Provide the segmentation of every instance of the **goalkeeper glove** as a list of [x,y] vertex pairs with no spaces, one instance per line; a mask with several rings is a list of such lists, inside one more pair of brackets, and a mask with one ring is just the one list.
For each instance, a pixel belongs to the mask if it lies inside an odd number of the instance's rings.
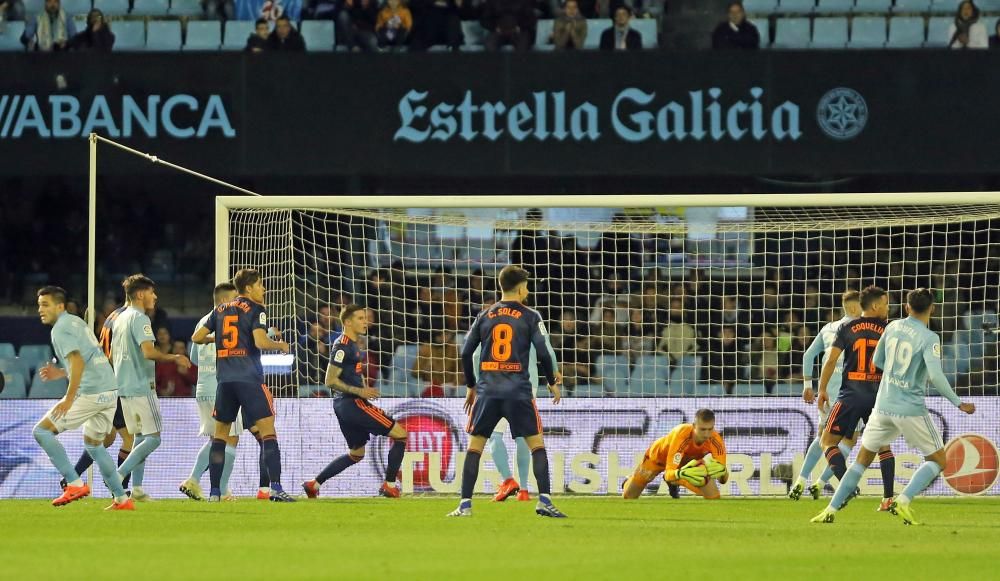
[[710,459],[705,465],[707,472],[708,476],[712,478],[718,478],[726,474],[727,470],[727,466],[713,459]]
[[705,485],[708,479],[708,472],[705,465],[697,460],[692,460],[677,472],[678,478],[683,479],[694,486],[699,488]]

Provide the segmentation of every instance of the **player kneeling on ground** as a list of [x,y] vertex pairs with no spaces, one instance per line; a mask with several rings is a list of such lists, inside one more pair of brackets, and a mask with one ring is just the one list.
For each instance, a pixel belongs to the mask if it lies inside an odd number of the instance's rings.
[[658,474],[663,473],[664,479],[668,484],[678,484],[707,499],[714,500],[721,496],[716,480],[723,485],[728,481],[729,473],[726,464],[726,450],[722,435],[714,431],[715,413],[707,408],[696,411],[694,422],[677,425],[670,433],[654,442],[647,450],[642,461],[633,474],[624,482],[623,499],[637,499],[646,487]]

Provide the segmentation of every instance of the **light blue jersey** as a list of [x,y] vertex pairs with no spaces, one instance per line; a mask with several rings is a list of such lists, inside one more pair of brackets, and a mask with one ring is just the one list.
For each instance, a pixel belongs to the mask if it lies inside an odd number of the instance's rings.
[[[539,384],[538,361],[537,352],[533,344],[530,349],[529,362],[529,378],[531,383],[533,395],[537,394]],[[555,353],[549,340],[547,333],[544,337],[547,350],[553,362],[555,372],[558,372],[559,368]],[[474,352],[473,357],[476,373],[477,381],[479,367],[481,360],[481,345]]]
[[[817,357],[822,354],[824,363],[835,341],[840,328],[846,323],[854,319],[845,315],[841,320],[827,323],[819,332],[804,354],[802,363],[803,375],[805,379],[811,379]],[[831,402],[835,402],[838,398],[843,376],[843,352],[837,359],[834,373],[828,383],[828,394]]]
[[941,350],[939,337],[922,322],[912,317],[889,323],[876,348],[873,360],[875,366],[883,370],[874,410],[886,415],[903,417],[922,416],[928,414],[925,402],[925,387],[928,379],[938,392],[956,406],[960,405],[961,401],[948,383],[941,366]]
[[[217,391],[216,356],[216,346],[214,341],[203,345],[192,342],[190,349],[190,359],[197,367],[198,372],[195,397],[199,398],[208,397],[215,398]],[[203,317],[196,326],[196,331],[205,325],[211,313]]]
[[68,373],[70,369],[67,358],[73,352],[79,353],[84,362],[84,370],[78,392],[79,395],[91,395],[118,389],[115,375],[94,334],[82,319],[74,315],[64,312],[59,315],[51,331],[51,340],[56,355],[61,365]]
[[155,388],[155,363],[144,358],[141,344],[146,341],[155,342],[151,321],[145,313],[133,306],[129,306],[114,322],[112,333],[112,354],[114,371],[118,381],[120,397],[146,396]]

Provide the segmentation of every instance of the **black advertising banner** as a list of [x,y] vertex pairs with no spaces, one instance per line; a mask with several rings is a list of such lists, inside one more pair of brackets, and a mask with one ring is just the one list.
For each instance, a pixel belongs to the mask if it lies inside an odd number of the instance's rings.
[[[86,135],[92,131],[168,159],[222,175],[330,175],[551,176],[808,175],[922,173],[996,173],[1000,156],[992,138],[1000,127],[1000,75],[988,74],[1000,65],[1000,56],[990,53],[940,51],[697,53],[650,52],[639,53],[431,54],[358,55],[352,54],[261,55],[214,54],[0,55],[0,175],[85,174],[87,169]],[[142,170],[141,162],[116,158],[116,163],[101,165],[101,173],[130,174]]]

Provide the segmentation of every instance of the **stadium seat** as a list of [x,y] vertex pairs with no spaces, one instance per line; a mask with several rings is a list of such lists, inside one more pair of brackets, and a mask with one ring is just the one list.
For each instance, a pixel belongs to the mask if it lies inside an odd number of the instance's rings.
[[814,19],[813,26],[813,39],[809,46],[814,49],[844,49],[848,40],[848,21],[846,17],[819,17]]
[[770,14],[776,11],[777,4],[777,0],[744,0],[743,5],[744,9],[747,14],[764,15]]
[[808,18],[781,18],[776,20],[775,29],[775,37],[772,47],[778,49],[802,49],[807,48],[810,42],[810,22]]
[[486,32],[482,27],[478,21],[462,21],[461,26],[464,37],[463,49],[477,49],[481,50],[486,36]]
[[418,346],[414,344],[407,344],[398,346],[391,360],[390,375],[389,381],[394,384],[406,386],[406,391],[409,395],[414,396],[419,395],[424,383],[410,374],[416,360],[418,350]]
[[[895,1],[892,11],[895,13],[924,13],[928,11],[930,7],[930,0],[895,0]],[[950,10],[954,11],[957,4],[954,4]]]
[[334,49],[335,41],[334,22],[331,20],[306,20],[301,23],[300,31],[304,39],[308,51],[317,52],[332,52]]
[[547,47],[551,47],[553,46],[550,41],[553,30],[554,21],[550,19],[538,19],[537,24],[535,47],[537,49],[545,50]]
[[884,47],[886,40],[886,18],[882,17],[855,17],[852,23],[851,38],[847,48],[860,49],[876,49]]
[[920,17],[896,17],[889,20],[889,29],[888,40],[886,44],[886,48],[920,48],[923,44],[925,40],[924,31],[924,19]]
[[697,382],[694,386],[694,392],[687,394],[699,397],[703,397],[722,396],[726,395],[724,387],[719,384],[713,384],[705,382]]
[[573,391],[573,397],[604,397],[605,394],[603,385],[597,384],[580,384],[575,387]]
[[853,12],[855,14],[881,14],[889,12],[892,6],[892,0],[856,0]]
[[597,357],[595,364],[596,370],[598,374],[603,380],[604,389],[607,394],[621,394],[628,393],[629,388],[629,384],[628,380],[630,363],[627,356],[619,355],[602,355]]
[[40,13],[44,8],[44,0],[23,0],[23,4],[25,12],[25,14],[29,16]]
[[6,373],[0,372],[4,380],[4,387],[2,392],[0,392],[0,399],[22,399],[27,397],[27,385],[25,377],[18,373]]
[[811,14],[816,6],[815,0],[779,0],[777,12],[784,14]]
[[[927,10],[930,14],[937,15],[949,15],[954,16],[957,10],[958,2],[955,0],[932,0]],[[980,9],[982,11],[987,9],[980,0],[975,3]],[[993,31],[988,29],[988,33],[992,35]],[[896,0],[898,5],[900,0]]]
[[637,18],[632,20],[630,26],[639,33],[642,38],[642,49],[653,49],[658,47],[657,28],[657,20],[650,18]]
[[668,395],[669,365],[669,358],[665,355],[643,355],[638,358],[629,378],[629,394],[637,396],[657,396]]
[[932,17],[928,19],[926,40],[923,45],[924,48],[944,48],[948,46],[949,38],[948,31],[953,19],[948,17]]
[[[180,51],[182,43],[180,21],[175,20],[163,21],[155,21],[149,21],[147,31],[146,50],[163,52]],[[160,275],[157,279],[164,278]]]
[[678,390],[682,390],[685,395],[690,395],[694,393],[701,374],[700,369],[701,359],[697,356],[688,355],[680,358],[670,375],[670,392],[675,394]]
[[[127,15],[129,11],[129,0],[94,0],[94,8],[102,11],[105,16],[113,18]],[[140,2],[143,0],[136,0],[136,2]]]
[[[61,7],[67,15],[72,16],[79,14],[86,14],[91,10],[92,6],[91,0],[61,0]],[[126,5],[126,13],[127,11],[127,3]]]
[[50,381],[43,381],[40,375],[36,375],[33,379],[31,385],[28,395],[30,399],[55,399],[62,398],[66,393],[68,386],[68,382],[66,378]]
[[183,48],[187,51],[218,51],[222,43],[222,30],[220,21],[210,20],[204,21],[190,21],[187,23],[186,40]]
[[587,35],[584,42],[584,49],[598,49],[600,45],[600,37],[604,31],[611,27],[611,23],[609,19],[603,18],[598,19],[588,19],[587,26]]
[[767,48],[771,45],[770,30],[770,21],[766,18],[758,18],[750,21],[758,30],[760,41],[760,48]]
[[29,366],[24,360],[13,357],[0,358],[0,373],[21,375],[22,377],[27,378],[31,377],[30,373]]
[[767,395],[767,390],[763,384],[737,384],[733,390],[733,395],[738,396],[762,396]]
[[134,0],[131,12],[132,16],[148,16],[159,17],[166,16],[169,12],[169,0]]
[[141,21],[119,21],[112,24],[112,29],[116,38],[114,46],[114,51],[135,51],[142,50],[146,47],[145,32],[145,22]]
[[204,15],[204,8],[202,7],[201,0],[171,0],[169,11],[170,16],[184,16],[195,17]]
[[771,395],[780,396],[801,396],[803,388],[801,384],[789,383],[778,383],[774,388]]
[[818,5],[815,12],[819,14],[845,14],[850,13],[853,9],[855,4],[854,0],[819,0]]
[[300,385],[298,392],[298,397],[302,398],[321,397],[332,397],[332,392],[330,388],[324,385]]
[[254,33],[255,27],[254,21],[226,21],[225,28],[221,50],[226,51],[242,51],[246,47],[246,43],[249,36]]
[[50,345],[45,344],[43,345],[23,345],[19,351],[19,357],[28,367],[31,372],[35,371],[39,368],[52,360],[53,354]]
[[24,22],[7,22],[3,31],[0,35],[0,52],[25,51],[25,47],[20,41],[24,31]]
[[956,372],[961,375],[966,375],[971,371],[972,351],[970,346],[964,343],[959,343],[955,345],[955,352]]
[[12,359],[16,357],[16,353],[14,345],[10,343],[0,343],[0,359]]

